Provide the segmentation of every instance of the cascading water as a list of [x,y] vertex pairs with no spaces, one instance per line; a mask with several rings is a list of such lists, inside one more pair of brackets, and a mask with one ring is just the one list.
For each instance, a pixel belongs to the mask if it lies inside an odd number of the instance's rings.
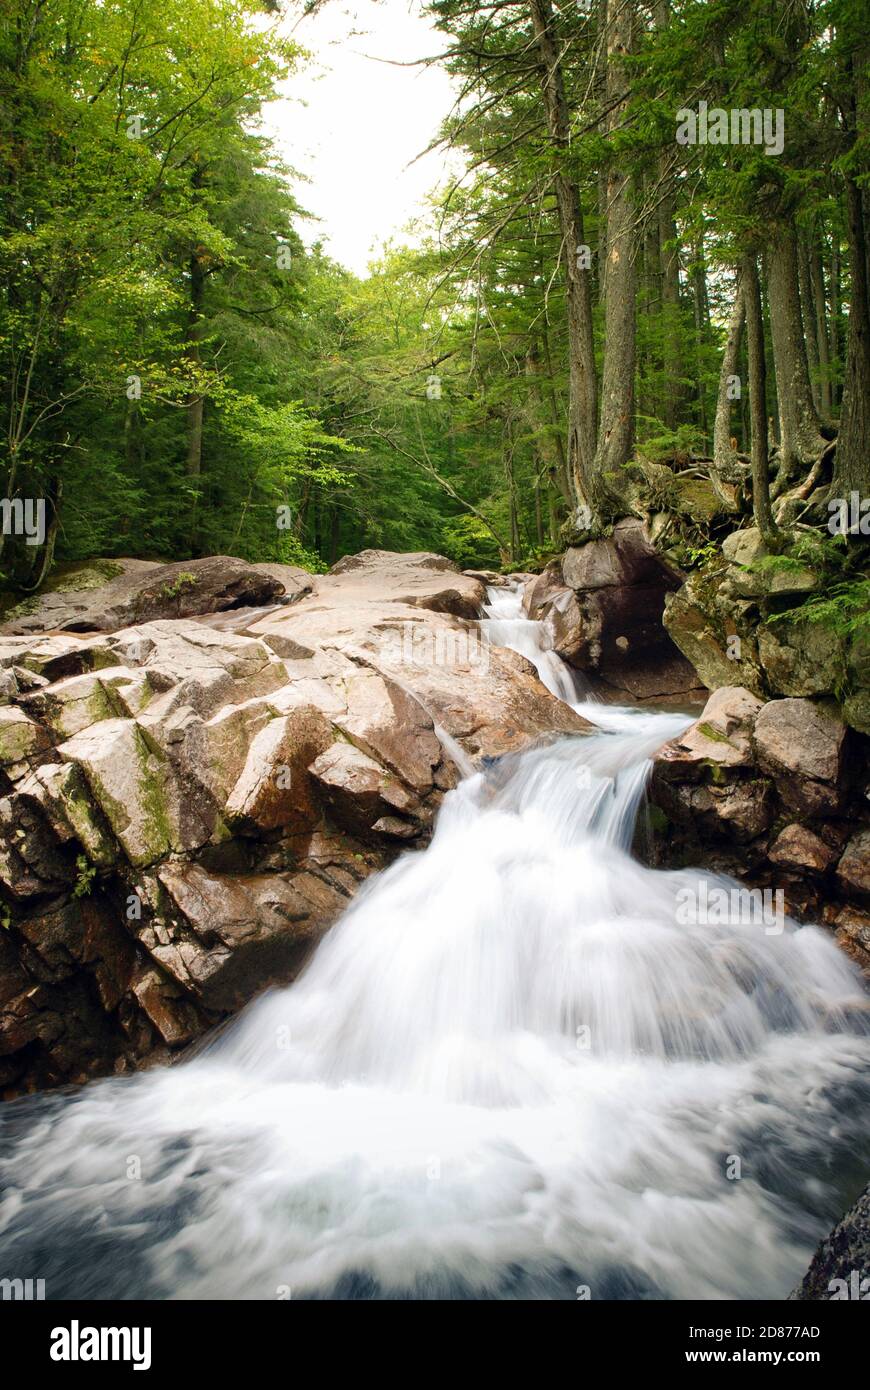
[[[587,702],[577,705],[604,730],[505,759],[466,780],[445,799],[430,848],[406,856],[366,886],[292,987],[264,995],[196,1057],[176,1067],[8,1105],[1,1112],[0,1272],[45,1277],[49,1297],[563,1297],[781,1298],[798,1281],[816,1239],[851,1197],[859,1175],[849,1169],[868,1127],[859,1105],[870,1047],[858,974],[825,933],[813,927],[681,923],[678,902],[711,875],[651,871],[629,857],[628,847],[651,753],[688,721],[681,715],[622,710]],[[529,655],[552,690],[576,702],[572,679],[508,590],[490,594],[489,636]]]

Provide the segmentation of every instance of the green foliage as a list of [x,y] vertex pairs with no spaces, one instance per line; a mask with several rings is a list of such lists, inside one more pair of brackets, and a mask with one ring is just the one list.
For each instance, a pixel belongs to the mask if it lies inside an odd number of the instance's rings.
[[813,597],[796,609],[792,608],[783,613],[772,615],[767,621],[772,624],[786,620],[792,621],[797,617],[810,623],[824,626],[837,636],[847,639],[870,636],[870,578],[863,576],[831,585],[825,595]]
[[164,585],[161,591],[162,595],[169,599],[177,597],[186,588],[191,588],[195,586],[198,581],[197,575],[191,572],[182,571],[178,574],[173,585]]
[[77,899],[90,895],[97,872],[96,867],[82,854],[77,856],[76,861],[77,876],[73,891],[73,897]]

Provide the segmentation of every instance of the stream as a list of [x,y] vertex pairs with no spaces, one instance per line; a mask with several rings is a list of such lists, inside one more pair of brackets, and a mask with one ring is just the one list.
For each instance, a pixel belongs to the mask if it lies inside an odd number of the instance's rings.
[[630,848],[653,752],[690,722],[689,715],[607,706],[590,698],[521,610],[519,589],[491,589],[483,631],[533,661],[547,687],[601,730],[500,759],[446,795],[431,843],[368,881],[292,986],[263,994],[191,1058],[175,1066],[15,1102],[0,1108],[0,1275],[45,1278],[48,1298],[560,1298],[782,1299],[799,1282],[816,1244],[856,1193],[866,1143],[870,1029],[858,972],[823,929],[789,924],[778,934],[755,922],[683,923],[677,903],[721,878],[694,870],[654,871],[631,857]]

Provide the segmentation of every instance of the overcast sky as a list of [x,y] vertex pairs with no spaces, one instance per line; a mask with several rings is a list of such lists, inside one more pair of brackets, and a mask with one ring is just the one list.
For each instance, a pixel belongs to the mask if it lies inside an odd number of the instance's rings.
[[329,0],[320,13],[296,23],[291,12],[281,26],[313,53],[312,61],[283,86],[287,96],[267,107],[266,126],[287,163],[307,174],[312,182],[295,186],[299,202],[321,219],[319,224],[299,223],[299,230],[307,244],[322,235],[333,258],[359,274],[364,272],[373,248],[401,228],[420,208],[426,193],[445,177],[444,159],[438,152],[412,163],[431,141],[453,101],[453,85],[443,69],[393,66],[387,59],[406,63],[441,51],[445,42],[422,17],[415,0]]

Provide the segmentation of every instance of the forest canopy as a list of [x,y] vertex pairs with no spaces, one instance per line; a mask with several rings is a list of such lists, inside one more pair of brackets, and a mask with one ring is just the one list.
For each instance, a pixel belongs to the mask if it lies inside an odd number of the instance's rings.
[[[3,390],[3,582],[20,592],[38,587],[53,565],[94,556],[188,557],[216,553],[323,568],[363,547],[440,550],[464,566],[534,565],[573,539],[639,511],[685,564],[750,510],[771,540],[781,525],[810,518],[821,487],[843,498],[870,494],[870,305],[868,301],[868,7],[865,0],[674,0],[491,0],[436,0],[423,7],[434,23],[458,99],[434,138],[462,168],[432,193],[428,224],[407,244],[389,244],[360,278],[303,241],[305,187],[263,135],[262,112],[308,60],[274,6],[232,0],[4,0],[0,55],[0,378]],[[44,499],[46,524],[28,537],[10,523],[25,499]]]

